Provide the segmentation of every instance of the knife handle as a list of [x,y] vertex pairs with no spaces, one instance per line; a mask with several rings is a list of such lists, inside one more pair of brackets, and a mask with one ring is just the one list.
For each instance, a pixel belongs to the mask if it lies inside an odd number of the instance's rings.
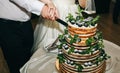
[[66,27],[69,26],[67,25],[69,24],[64,21],[58,18],[58,19],[55,20],[60,23]]

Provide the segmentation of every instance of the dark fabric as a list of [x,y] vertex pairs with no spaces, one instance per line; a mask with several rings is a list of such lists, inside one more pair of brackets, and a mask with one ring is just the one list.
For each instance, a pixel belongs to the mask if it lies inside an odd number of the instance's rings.
[[20,22],[16,21],[6,20],[0,19],[0,44],[2,48],[4,55],[4,56],[6,60],[11,73],[20,73],[19,70],[29,59],[31,56],[31,50],[33,43],[33,30],[32,25],[30,21],[24,22]]
[[77,0],[75,0],[75,4],[79,4],[79,1]]
[[113,13],[113,22],[116,24],[118,24],[118,19],[120,11],[120,0],[116,0],[116,2],[114,6]]
[[111,0],[93,0],[95,1],[96,13],[99,14],[105,13],[109,13]]

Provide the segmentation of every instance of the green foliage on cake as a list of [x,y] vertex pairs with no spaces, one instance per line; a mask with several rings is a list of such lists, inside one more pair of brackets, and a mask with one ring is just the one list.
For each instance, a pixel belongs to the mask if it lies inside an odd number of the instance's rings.
[[[94,65],[98,66],[100,63],[108,59],[109,58],[111,57],[109,56],[108,56],[104,50],[103,38],[102,34],[103,33],[98,30],[96,31],[95,32],[94,36],[87,37],[86,41],[85,39],[85,44],[87,45],[83,46],[77,46],[79,48],[84,47],[84,50],[79,49],[81,50],[79,52],[78,50],[76,51],[76,45],[73,45],[80,42],[82,42],[80,41],[84,38],[80,38],[78,34],[71,35],[68,30],[67,27],[65,30],[64,28],[64,33],[61,35],[59,35],[59,43],[57,47],[58,49],[58,54],[57,59],[59,59],[59,63],[66,63],[72,65],[70,66],[75,66],[75,68],[76,68],[78,72],[83,72],[81,71],[85,68],[83,67]],[[68,22],[69,22],[73,25],[78,26],[78,28],[81,27],[85,27],[85,28],[93,26],[94,27],[97,23],[98,19],[99,21],[99,16],[94,17],[96,18],[90,17],[86,17],[88,18],[83,17],[81,13],[84,11],[78,7],[78,12],[76,17],[74,17],[70,12],[66,18]],[[90,56],[97,51],[99,51],[98,56],[94,58],[94,61],[89,60],[91,61],[88,64],[87,62],[89,61],[87,61],[83,64],[81,64],[76,61],[72,61],[66,60],[66,57],[64,56],[65,54],[63,51],[64,49],[67,53],[67,55],[77,54],[75,53],[77,52],[78,57],[80,55],[81,57],[81,55],[83,56],[90,55]],[[70,39],[69,40],[69,41],[66,40]]]
[[82,12],[85,10],[82,10],[78,5],[78,12],[76,12],[76,15],[78,16],[74,17],[70,12],[66,18],[66,21],[72,23],[70,24],[77,25],[79,27],[86,26],[84,27],[95,26],[100,17],[99,15],[94,18],[89,16],[88,18],[87,16],[87,18],[82,15]]
[[[102,33],[98,31],[96,34],[96,36],[88,38],[86,42],[89,47],[90,48],[85,48],[87,49],[79,53],[80,54],[84,55],[87,54],[93,54],[94,51],[97,50],[101,51],[100,56],[99,58],[98,56],[94,62],[92,62],[92,64],[99,65],[99,63],[103,61],[108,59],[109,58],[111,57],[109,56],[105,53],[105,52],[103,48],[104,48],[103,41]],[[69,41],[71,41],[70,45],[71,44],[71,47],[67,48],[68,50],[68,54],[70,54],[74,53],[75,49],[73,45],[72,44],[78,41],[79,40],[81,39],[77,37],[79,36],[77,35],[76,35],[73,37],[72,37],[68,34],[68,30],[66,29],[65,28],[64,33],[65,34],[59,35],[59,39],[60,43],[58,46],[59,53],[58,54],[57,59],[59,59],[59,63],[64,63],[66,61],[64,55],[62,51],[63,47],[65,47],[65,43],[66,45],[68,43],[65,38],[70,38],[71,40]],[[83,67],[82,65],[78,64],[75,62],[72,64],[76,66],[75,67],[79,70],[77,71],[82,71]],[[93,40],[94,41],[96,41],[98,42],[94,45],[92,45]]]

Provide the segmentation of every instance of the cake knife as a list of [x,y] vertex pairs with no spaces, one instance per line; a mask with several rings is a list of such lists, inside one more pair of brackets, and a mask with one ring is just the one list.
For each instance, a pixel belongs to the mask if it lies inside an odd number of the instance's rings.
[[47,48],[48,53],[49,52],[53,50],[57,49],[57,43],[59,39],[59,37],[57,37],[53,43],[48,47]]
[[68,26],[68,23],[59,18],[55,20],[60,23],[66,27]]

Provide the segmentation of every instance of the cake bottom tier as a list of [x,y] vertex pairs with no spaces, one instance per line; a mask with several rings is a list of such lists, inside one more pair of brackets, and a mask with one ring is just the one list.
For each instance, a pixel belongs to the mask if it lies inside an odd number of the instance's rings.
[[104,63],[100,66],[95,69],[90,71],[87,71],[83,72],[85,71],[78,72],[71,70],[63,66],[62,64],[58,64],[59,62],[57,63],[58,65],[57,66],[58,71],[59,69],[59,73],[105,73],[106,66],[106,62],[104,60]]

